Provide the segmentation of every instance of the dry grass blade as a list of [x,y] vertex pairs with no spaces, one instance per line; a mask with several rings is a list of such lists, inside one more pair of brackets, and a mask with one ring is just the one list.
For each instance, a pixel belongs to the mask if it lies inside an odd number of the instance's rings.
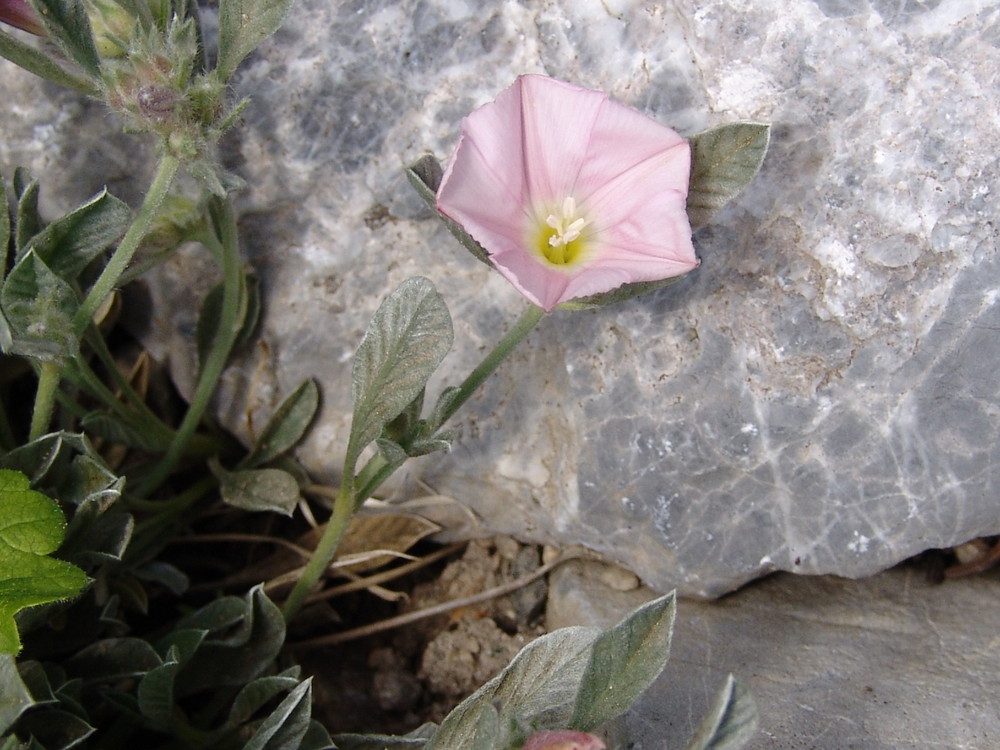
[[289,648],[296,651],[319,646],[333,645],[365,637],[413,623],[426,618],[448,613],[454,610],[472,606],[492,599],[510,594],[538,580],[560,565],[571,560],[589,557],[585,551],[572,550],[566,552],[551,562],[540,567],[530,574],[471,596],[453,600],[341,632],[289,644]]

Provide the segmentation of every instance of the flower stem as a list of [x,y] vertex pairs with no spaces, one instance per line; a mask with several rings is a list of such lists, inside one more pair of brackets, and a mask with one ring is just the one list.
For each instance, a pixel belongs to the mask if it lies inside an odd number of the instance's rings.
[[342,537],[360,504],[355,499],[351,481],[343,481],[334,504],[331,516],[318,543],[295,585],[282,606],[282,611],[285,621],[289,622],[296,615],[334,557]]
[[[357,510],[399,466],[385,461],[380,454],[376,454],[354,478],[354,467],[345,465],[343,481],[334,504],[332,513],[322,536],[310,559],[281,609],[287,623],[299,610],[333,559],[343,534]],[[459,387],[454,397],[435,423],[428,425],[430,435],[436,432],[471,396],[542,319],[545,313],[540,307],[531,306],[522,315],[513,327],[466,378]],[[356,488],[359,479],[361,486]]]
[[139,482],[136,493],[146,497],[165,481],[183,455],[209,404],[239,333],[246,314],[247,299],[244,276],[237,237],[236,221],[230,200],[219,200],[219,238],[204,237],[205,242],[221,243],[223,286],[223,299],[217,328],[210,350],[201,365],[197,382],[187,413],[175,433],[172,442],[157,466]]
[[488,377],[493,373],[516,346],[528,335],[544,316],[545,312],[539,307],[530,305],[511,329],[496,346],[466,378],[459,387],[457,393],[439,419],[437,423],[429,426],[429,431],[433,433],[452,417]]
[[73,328],[79,338],[90,323],[96,311],[112,291],[132,259],[169,190],[178,171],[179,163],[178,158],[165,154],[161,159],[147,193],[132,222],[111,258],[81,304],[73,320]]
[[39,377],[29,435],[29,441],[33,441],[45,434],[50,423],[57,392],[60,381],[60,369],[58,364],[54,362],[41,362]]

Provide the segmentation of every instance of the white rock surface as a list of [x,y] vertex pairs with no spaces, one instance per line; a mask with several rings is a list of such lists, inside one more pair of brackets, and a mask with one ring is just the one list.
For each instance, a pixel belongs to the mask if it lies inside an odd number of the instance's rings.
[[[470,506],[482,523],[454,534],[501,532],[536,541],[585,544],[619,560],[657,588],[713,597],[773,570],[865,576],[924,549],[1000,531],[996,502],[1000,268],[996,248],[1000,11],[989,0],[910,0],[668,3],[552,0],[538,3],[419,0],[299,1],[279,34],[246,62],[238,92],[254,96],[243,127],[227,147],[227,159],[251,186],[241,199],[247,258],[261,276],[266,303],[261,346],[248,349],[230,373],[217,411],[242,435],[304,378],[317,377],[324,391],[323,415],[299,456],[318,477],[335,476],[348,429],[350,357],[379,301],[408,275],[425,274],[442,290],[456,321],[456,348],[431,390],[461,379],[524,305],[502,279],[469,257],[420,205],[401,176],[401,167],[428,151],[445,158],[456,140],[460,118],[526,72],[543,72],[607,92],[687,134],[741,118],[774,122],[772,149],[757,182],[695,239],[704,264],[685,281],[613,309],[551,316],[460,416],[454,451],[416,462],[394,487],[398,498],[414,494],[417,478]],[[55,107],[6,67],[2,85],[11,100],[0,157],[6,170],[25,162],[40,175],[54,205],[85,197],[75,178],[125,188],[138,160],[130,141],[94,128],[93,108],[63,94]],[[172,333],[150,344],[170,360],[182,389],[190,380],[196,297],[207,285],[203,267],[187,256],[150,284],[155,316]]]

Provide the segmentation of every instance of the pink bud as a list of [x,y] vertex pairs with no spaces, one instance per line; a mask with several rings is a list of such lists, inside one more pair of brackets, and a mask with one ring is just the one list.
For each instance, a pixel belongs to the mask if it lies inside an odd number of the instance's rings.
[[46,30],[32,7],[24,0],[0,0],[0,21],[7,24],[39,36],[46,36]]
[[536,733],[529,738],[520,750],[606,750],[605,744],[598,738],[590,734],[573,730],[550,730]]

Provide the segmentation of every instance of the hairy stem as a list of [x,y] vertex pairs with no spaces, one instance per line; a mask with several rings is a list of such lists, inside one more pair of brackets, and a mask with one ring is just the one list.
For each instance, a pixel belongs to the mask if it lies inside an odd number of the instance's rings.
[[179,161],[175,156],[164,155],[161,159],[147,193],[132,222],[108,263],[89,291],[73,319],[73,327],[78,337],[82,336],[97,310],[112,291],[125,271],[147,232],[152,221],[169,191],[179,168]]
[[[385,461],[380,454],[376,454],[355,478],[353,466],[345,465],[343,473],[343,483],[334,504],[332,515],[318,545],[283,607],[283,613],[287,623],[293,618],[334,558],[341,538],[356,511],[399,466]],[[546,313],[533,305],[525,311],[513,327],[466,378],[459,387],[456,395],[434,424],[429,425],[431,435],[435,432],[460,408],[539,322]]]
[[247,304],[245,282],[237,238],[236,219],[229,199],[219,202],[219,228],[220,233],[223,281],[223,300],[217,329],[210,350],[201,365],[197,382],[188,410],[163,458],[151,472],[140,481],[136,491],[140,496],[147,496],[167,479],[184,453],[210,402],[239,333],[246,311]]
[[50,423],[60,381],[60,368],[58,364],[53,362],[42,362],[40,368],[39,377],[29,435],[29,441],[33,441],[45,434]]

